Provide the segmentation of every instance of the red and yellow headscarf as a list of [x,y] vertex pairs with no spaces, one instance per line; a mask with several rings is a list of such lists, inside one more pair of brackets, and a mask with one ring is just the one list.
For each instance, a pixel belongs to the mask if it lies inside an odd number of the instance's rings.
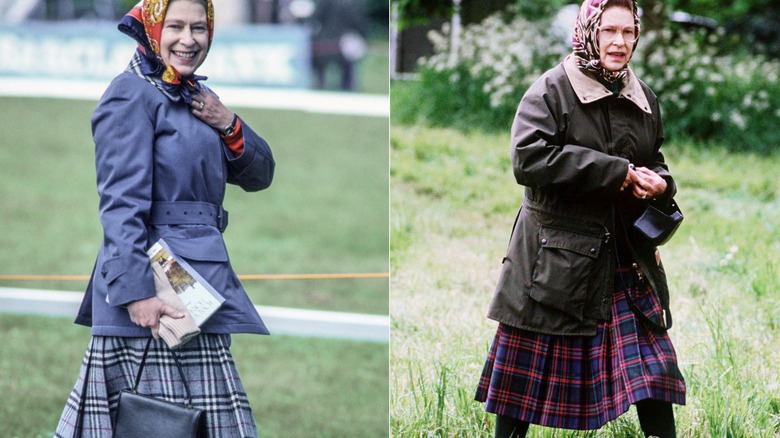
[[[572,39],[573,52],[579,68],[593,72],[602,79],[610,83],[620,80],[627,75],[627,66],[618,71],[610,71],[601,66],[598,43],[598,28],[603,12],[609,0],[584,0],[575,23]],[[639,36],[640,25],[636,0],[633,0],[633,8],[635,31],[636,35]],[[638,42],[638,38],[633,47],[635,49]]]
[[[128,68],[152,82],[174,101],[181,97],[189,104],[191,100],[191,96],[198,88],[197,81],[207,79],[201,76],[195,76],[185,79],[184,84],[179,72],[173,67],[165,64],[161,57],[160,42],[163,25],[168,6],[172,0],[142,0],[126,14],[119,24],[118,28],[138,42],[138,47],[135,55]],[[214,28],[214,13],[212,0],[206,0],[209,49],[213,38]]]

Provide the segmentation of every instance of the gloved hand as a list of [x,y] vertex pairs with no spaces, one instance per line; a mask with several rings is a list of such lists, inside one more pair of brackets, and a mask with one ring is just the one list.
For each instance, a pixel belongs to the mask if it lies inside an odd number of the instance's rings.
[[199,334],[200,330],[190,313],[180,298],[175,291],[159,263],[153,262],[152,267],[157,297],[166,304],[171,307],[184,314],[186,316],[177,319],[165,314],[160,317],[159,322],[158,336],[162,338],[171,349],[175,349],[184,344]]

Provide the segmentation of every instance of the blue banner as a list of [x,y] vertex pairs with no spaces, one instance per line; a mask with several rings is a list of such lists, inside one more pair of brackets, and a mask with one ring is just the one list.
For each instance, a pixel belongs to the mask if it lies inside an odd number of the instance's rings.
[[[110,80],[125,69],[136,46],[132,39],[118,31],[115,24],[99,22],[34,22],[21,25],[0,25],[0,76],[12,76],[29,78],[40,77],[86,80]],[[208,83],[242,86],[297,88],[310,88],[310,37],[306,27],[290,25],[252,25],[217,29],[207,59],[196,73],[210,77]]]

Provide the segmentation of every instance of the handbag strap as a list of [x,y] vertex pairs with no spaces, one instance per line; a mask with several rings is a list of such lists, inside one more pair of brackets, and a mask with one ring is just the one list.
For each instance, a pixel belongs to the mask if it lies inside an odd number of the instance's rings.
[[[659,295],[659,300],[663,313],[667,325],[659,324],[648,317],[636,304],[631,295],[628,285],[621,271],[620,278],[625,290],[625,295],[628,306],[639,320],[653,333],[658,334],[666,333],[672,326],[673,322],[669,304],[668,295],[666,297]],[[613,242],[617,267],[619,269],[621,265],[617,244],[617,239],[614,239]],[[628,236],[622,216],[618,215],[621,221],[621,226],[628,241]],[[616,208],[613,203],[612,215],[613,217],[613,226],[616,226],[615,219],[616,214],[615,212]]]
[[638,307],[633,299],[630,295],[630,291],[626,290],[625,297],[626,295],[626,300],[630,308],[639,320],[640,319],[650,331],[656,334],[663,334],[671,328],[673,323],[672,316],[668,304],[660,303],[665,316],[664,318],[667,324],[665,326],[657,323],[645,315],[645,313],[640,309]]
[[[181,364],[176,354],[173,350],[168,349],[173,358],[180,375],[187,397],[188,403],[188,407],[192,408],[193,406],[191,393]],[[153,338],[150,337],[148,340],[144,350],[143,356],[137,373],[132,391],[136,394],[139,385],[141,377]]]

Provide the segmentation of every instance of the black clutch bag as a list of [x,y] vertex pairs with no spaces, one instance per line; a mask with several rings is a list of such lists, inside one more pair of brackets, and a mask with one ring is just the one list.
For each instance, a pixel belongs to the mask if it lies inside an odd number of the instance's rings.
[[182,368],[175,353],[171,352],[178,370],[188,398],[188,405],[183,405],[138,394],[137,390],[152,339],[150,338],[146,346],[132,390],[121,391],[114,426],[114,438],[137,438],[160,437],[181,438],[206,437],[205,410],[192,407],[192,397]]
[[655,246],[660,246],[666,243],[676,232],[684,217],[677,203],[672,199],[669,203],[666,208],[661,209],[649,204],[644,212],[634,221],[634,228],[645,238]]

